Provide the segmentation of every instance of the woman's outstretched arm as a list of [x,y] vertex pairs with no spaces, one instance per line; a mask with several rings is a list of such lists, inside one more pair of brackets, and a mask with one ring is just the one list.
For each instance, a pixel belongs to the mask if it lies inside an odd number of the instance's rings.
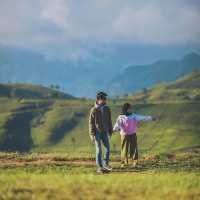
[[133,114],[133,116],[136,120],[137,121],[150,121],[155,120],[155,117],[149,116],[140,115],[136,114]]

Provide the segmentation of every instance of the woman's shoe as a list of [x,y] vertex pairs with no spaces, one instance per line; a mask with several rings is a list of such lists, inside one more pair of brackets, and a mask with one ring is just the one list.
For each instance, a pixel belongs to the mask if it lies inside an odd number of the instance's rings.
[[121,164],[120,168],[123,168],[121,169],[125,168],[125,164]]
[[124,168],[128,166],[128,163],[121,163],[121,168]]
[[138,164],[138,160],[133,160],[132,167],[135,168]]

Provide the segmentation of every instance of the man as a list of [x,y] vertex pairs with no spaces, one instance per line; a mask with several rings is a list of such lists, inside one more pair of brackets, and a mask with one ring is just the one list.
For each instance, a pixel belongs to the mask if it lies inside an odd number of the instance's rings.
[[[109,141],[109,137],[111,137],[112,133],[112,128],[111,113],[110,109],[106,104],[106,100],[107,94],[103,92],[99,92],[96,96],[96,100],[95,105],[91,108],[89,118],[89,130],[90,138],[93,144],[95,144],[96,150],[96,159],[97,171],[98,173],[102,173],[106,171],[111,171],[112,169],[109,165],[110,146]],[[101,144],[103,144],[105,148],[105,159],[106,160],[102,161],[102,149]]]

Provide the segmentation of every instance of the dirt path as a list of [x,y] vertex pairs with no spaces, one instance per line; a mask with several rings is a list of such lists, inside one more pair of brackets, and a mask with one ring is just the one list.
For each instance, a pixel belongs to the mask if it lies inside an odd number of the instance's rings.
[[27,165],[34,166],[45,166],[54,165],[59,166],[66,165],[83,166],[95,166],[95,161],[87,160],[62,160],[62,161],[50,159],[46,159],[28,160],[24,160],[12,158],[0,158],[0,167],[3,166],[29,166]]
[[[23,160],[18,159],[0,158],[0,168],[6,168],[26,167],[51,167],[59,166],[74,167],[86,167],[91,168],[92,171],[90,172],[95,172],[96,170],[96,166],[95,161],[89,160],[73,160],[57,161],[49,159],[41,159],[29,161]],[[112,161],[111,163],[112,169],[113,167],[112,173],[126,173],[135,174],[139,172],[142,173],[147,170],[142,170],[139,168],[131,168],[130,166],[125,168],[120,168],[120,162],[118,161]]]

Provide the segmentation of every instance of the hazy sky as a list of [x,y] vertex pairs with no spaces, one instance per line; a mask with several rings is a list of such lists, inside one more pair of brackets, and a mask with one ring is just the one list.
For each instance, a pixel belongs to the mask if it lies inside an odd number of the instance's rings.
[[73,59],[90,58],[94,49],[106,45],[112,46],[113,45],[121,44],[170,46],[192,45],[196,46],[200,45],[200,1],[198,0],[103,0],[0,0],[0,44],[8,45],[18,47],[23,47],[35,50],[46,52],[51,55],[58,54],[66,58]]

